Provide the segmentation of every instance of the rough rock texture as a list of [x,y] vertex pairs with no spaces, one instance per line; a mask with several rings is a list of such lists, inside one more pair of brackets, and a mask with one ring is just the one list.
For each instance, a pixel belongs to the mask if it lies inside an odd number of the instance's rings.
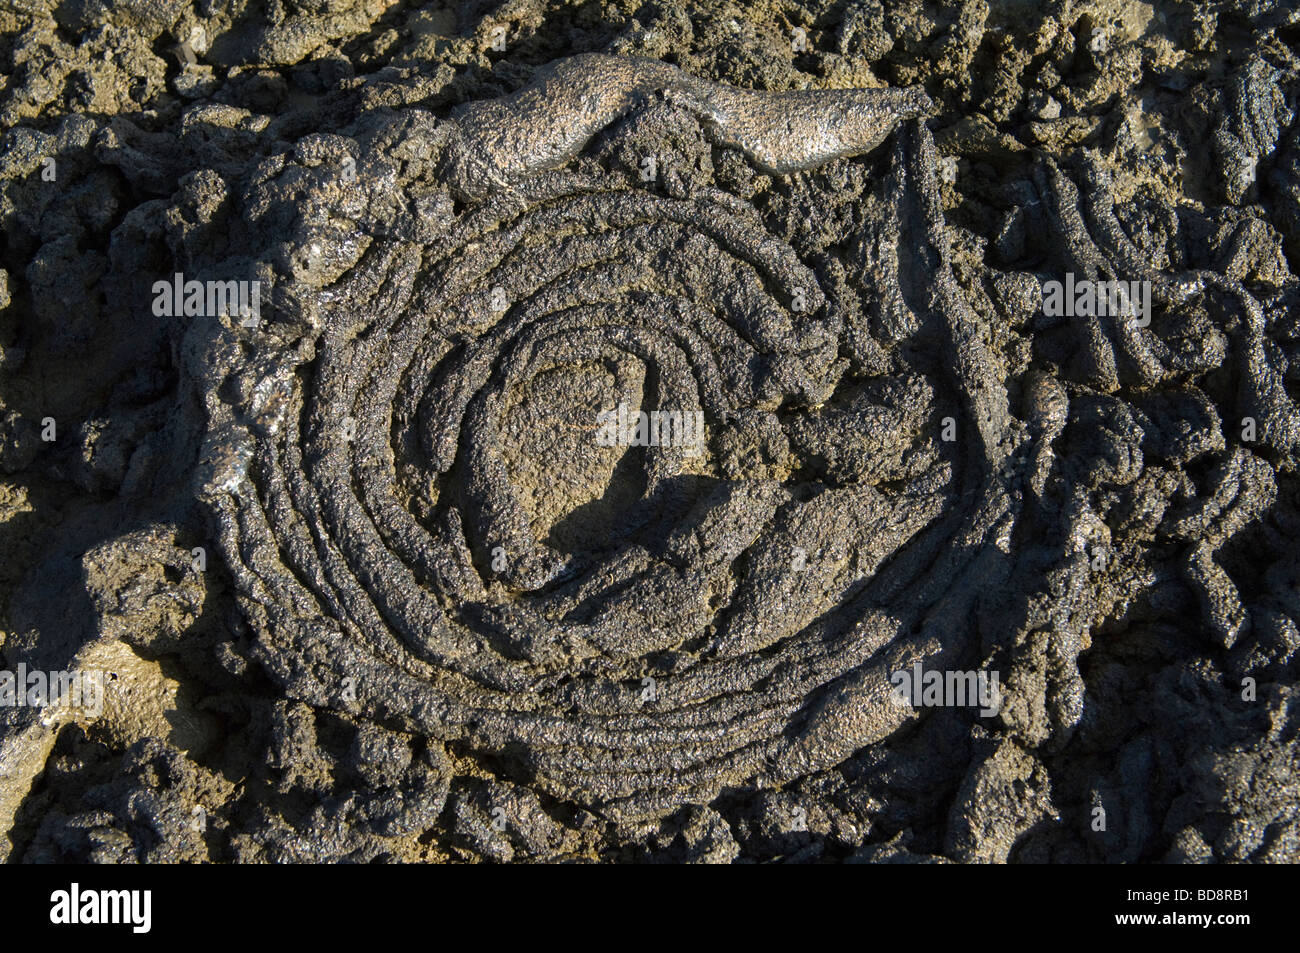
[[[109,672],[103,712],[0,706],[0,856],[12,861],[1294,862],[1299,859],[1300,387],[1300,18],[1286,3],[654,3],[104,2],[27,0],[0,14],[0,670]],[[602,411],[618,407],[704,421],[698,444],[611,446],[598,438]],[[1074,282],[1147,282],[1146,316],[1049,308],[1044,289],[1069,275]],[[893,676],[915,671],[997,674],[992,703],[899,703]],[[155,282],[259,282],[257,308],[159,308]]]

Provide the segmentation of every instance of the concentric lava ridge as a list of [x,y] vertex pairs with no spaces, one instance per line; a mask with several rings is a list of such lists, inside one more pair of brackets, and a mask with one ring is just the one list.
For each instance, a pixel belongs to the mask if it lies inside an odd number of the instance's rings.
[[[978,324],[949,271],[931,138],[917,121],[900,132],[879,197],[899,226],[886,257],[912,280],[882,288],[910,318],[898,341],[932,351],[926,374],[909,369],[870,334],[859,296],[825,282],[740,196],[711,185],[645,182],[635,169],[545,169],[522,157],[508,169],[481,145],[473,162],[446,159],[489,122],[525,144],[571,127],[574,142],[600,133],[630,108],[623,101],[582,112],[592,64],[559,64],[541,87],[550,108],[538,119],[530,92],[463,110],[449,124],[411,116],[380,156],[425,156],[430,168],[453,170],[411,203],[421,208],[418,235],[360,229],[343,250],[316,248],[330,277],[276,285],[279,319],[253,331],[233,326],[208,344],[206,367],[238,369],[210,388],[211,423],[205,493],[264,662],[293,697],[509,758],[539,791],[618,816],[642,816],[712,799],[727,784],[777,785],[835,764],[913,717],[891,694],[888,675],[899,667],[967,658],[972,647],[961,623],[977,593],[1006,570],[989,540],[1012,533],[1018,504],[1007,488],[1018,433]],[[740,142],[757,172],[848,152],[806,140],[816,126],[871,148],[900,120],[892,90],[802,96],[785,141],[753,123],[786,103],[747,93],[745,116],[722,130],[718,148]],[[703,415],[706,449],[601,446],[594,433],[602,409],[617,405]],[[742,95],[633,63],[628,88],[644,95],[647,75],[718,104]],[[649,98],[623,130],[696,122],[690,109]],[[360,162],[357,190],[337,213],[386,204],[383,173]],[[600,149],[619,152],[617,128]],[[684,161],[658,152],[661,168]],[[773,162],[773,150],[805,159]]]

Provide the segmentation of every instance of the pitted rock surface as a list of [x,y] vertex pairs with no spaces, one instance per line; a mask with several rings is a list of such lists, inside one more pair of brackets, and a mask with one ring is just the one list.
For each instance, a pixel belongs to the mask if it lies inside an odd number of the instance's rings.
[[[1295,721],[1300,572],[1296,554],[1298,113],[1294,15],[1280,5],[1129,7],[852,4],[794,22],[773,7],[574,12],[542,1],[451,12],[339,1],[263,23],[232,9],[62,5],[56,26],[4,13],[16,72],[1,96],[4,257],[0,285],[0,498],[15,566],[0,571],[0,668],[112,669],[116,681],[101,717],[0,709],[2,854],[27,861],[617,860],[914,862],[1295,860],[1299,802]],[[1077,282],[1150,282],[1150,320],[1045,309],[1043,285],[1070,273]],[[993,707],[900,705],[890,676],[915,669],[999,673]],[[159,314],[153,288],[177,274],[200,281],[258,281],[257,313]],[[688,445],[607,445],[599,422],[613,409],[702,422]]]

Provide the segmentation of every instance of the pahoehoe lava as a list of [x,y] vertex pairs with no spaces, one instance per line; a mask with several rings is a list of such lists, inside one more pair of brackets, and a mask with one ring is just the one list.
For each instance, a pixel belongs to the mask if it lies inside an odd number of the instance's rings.
[[481,197],[494,187],[507,187],[513,179],[559,165],[575,156],[592,136],[638,104],[656,95],[687,108],[708,125],[721,143],[741,149],[760,166],[780,174],[809,169],[835,158],[871,151],[901,121],[926,114],[933,107],[923,89],[800,90],[772,93],[752,92],[702,80],[666,64],[640,58],[587,54],[549,64],[528,87],[501,99],[475,103],[459,111],[450,132],[445,178],[450,188],[463,197]]
[[[335,280],[295,300],[313,326],[268,367],[268,343],[258,340],[246,369],[208,392],[248,395],[233,407],[214,402],[206,496],[265,663],[293,696],[510,758],[512,770],[546,793],[618,816],[642,816],[712,799],[727,784],[777,785],[832,765],[898,728],[913,712],[891,700],[891,671],[968,655],[959,621],[998,568],[959,556],[1012,529],[1015,511],[1002,463],[1013,447],[1004,391],[948,270],[931,140],[921,124],[906,127],[894,152],[885,200],[896,210],[898,247],[925,273],[913,286],[881,288],[912,310],[936,356],[928,376],[889,366],[845,401],[836,397],[850,365],[843,339],[864,320],[859,303],[826,295],[813,271],[736,196],[710,187],[676,197],[616,174],[531,171],[533,141],[554,144],[565,157],[624,109],[580,110],[593,63],[549,68],[571,85],[561,94],[542,86],[549,112],[537,119],[528,92],[461,112],[450,141],[478,141],[486,125],[515,137],[516,167],[454,161],[452,169],[479,168],[476,184],[452,183],[461,196],[501,186],[446,220],[431,241],[373,240]],[[789,103],[754,95],[723,137],[761,152],[760,168],[801,164],[879,142],[900,116],[888,90],[800,95],[788,138],[776,141],[752,121]],[[704,413],[706,451],[695,458],[680,447],[598,448],[593,435],[598,411],[614,404]],[[719,110],[742,94],[632,63],[627,75],[699,92]],[[883,433],[903,427],[911,444],[888,460]],[[951,450],[936,438],[943,417],[963,421]],[[827,149],[812,129],[834,130],[842,143]],[[233,353],[224,337],[212,351],[220,368]]]
[[[1300,281],[1300,15],[1283,2],[838,3],[834,5],[510,3],[122,4],[34,0],[0,14],[0,681],[0,861],[132,861],[1289,862],[1300,856],[1300,486]],[[9,692],[14,670],[107,677],[102,706],[28,703]],[[899,703],[894,679],[941,676],[936,695]],[[1100,307],[1122,289],[1142,315]]]

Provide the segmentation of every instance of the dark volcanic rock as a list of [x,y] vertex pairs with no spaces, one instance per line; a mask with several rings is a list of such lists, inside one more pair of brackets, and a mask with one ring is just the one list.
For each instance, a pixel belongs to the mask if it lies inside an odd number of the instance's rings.
[[1300,585],[1298,549],[1300,138],[1294,14],[1282,5],[849,4],[791,15],[768,5],[565,6],[538,1],[452,12],[362,1],[285,5],[255,16],[239,4],[83,2],[0,13],[6,83],[0,90],[0,542],[0,672],[67,672],[103,687],[99,702],[0,703],[0,857],[29,861],[1211,862],[1297,860],[1296,689]]

